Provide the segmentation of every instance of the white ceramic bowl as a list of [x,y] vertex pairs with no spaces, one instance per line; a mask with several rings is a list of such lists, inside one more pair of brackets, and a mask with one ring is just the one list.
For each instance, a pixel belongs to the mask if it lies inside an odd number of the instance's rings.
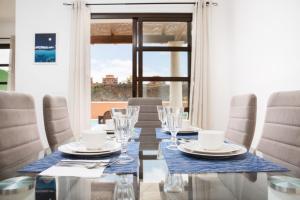
[[86,130],[82,132],[81,143],[88,149],[98,149],[102,147],[100,146],[103,146],[107,139],[107,136],[105,131],[101,129],[96,129],[92,130],[92,129],[90,130]]
[[224,131],[212,130],[199,130],[198,134],[198,138],[200,145],[204,148],[208,150],[215,150],[220,149],[223,147],[224,141],[225,136]]

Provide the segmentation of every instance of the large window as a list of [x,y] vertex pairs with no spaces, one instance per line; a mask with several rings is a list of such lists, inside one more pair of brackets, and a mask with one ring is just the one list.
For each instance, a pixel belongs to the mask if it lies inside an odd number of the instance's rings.
[[188,109],[191,67],[191,28],[192,14],[92,14],[91,34],[91,49],[92,107],[93,118],[116,106],[120,107],[125,106],[129,97],[158,97],[162,98],[164,104],[168,104],[173,97],[181,98],[185,108]]
[[0,90],[7,90],[8,74],[9,61],[10,53],[10,45],[8,44],[0,44]]
[[[143,16],[136,19],[137,27],[136,25],[137,38],[136,42],[133,43],[136,55],[136,60],[133,67],[137,69],[135,74],[133,74],[133,80],[136,80],[136,85],[137,91],[133,93],[134,96],[145,97],[159,97],[163,99],[164,104],[168,104],[171,100],[170,95],[173,98],[182,98],[182,101],[185,108],[188,108],[190,81],[190,72],[191,68],[190,64],[191,54],[191,23],[192,17],[188,14],[181,14],[171,15],[163,15]],[[175,96],[171,94],[178,94],[178,91],[180,95]]]

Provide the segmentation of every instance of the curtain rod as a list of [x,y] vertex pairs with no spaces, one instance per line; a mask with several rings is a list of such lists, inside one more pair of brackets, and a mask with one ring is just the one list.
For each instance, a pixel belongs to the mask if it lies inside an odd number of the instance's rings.
[[[146,2],[144,3],[86,3],[87,6],[96,5],[151,5],[160,4],[158,5],[167,4],[193,4],[194,6],[195,2],[164,2],[158,3],[154,2],[152,3],[148,2],[148,3]],[[207,1],[206,4],[207,6],[211,4],[212,6],[216,6],[219,4],[216,2],[211,2]],[[71,6],[74,4],[72,3],[63,3],[63,5],[67,6]]]
[[12,39],[10,38],[3,38],[1,37],[0,39]]

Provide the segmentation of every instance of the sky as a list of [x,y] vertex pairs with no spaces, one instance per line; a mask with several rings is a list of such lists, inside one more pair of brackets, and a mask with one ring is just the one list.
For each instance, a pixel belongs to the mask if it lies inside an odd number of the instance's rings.
[[55,33],[50,33],[48,34],[36,34],[35,39],[35,46],[38,47],[55,47],[56,43],[56,37]]
[[[118,81],[121,82],[126,81],[127,78],[132,75],[132,44],[95,44],[91,46],[91,76],[94,82],[102,82],[102,78],[108,74],[112,74],[118,77]],[[143,72],[145,76],[170,76],[170,57],[169,52],[144,52],[143,58],[144,68]],[[187,52],[182,52],[180,57],[181,65],[181,74],[186,77],[187,74]]]

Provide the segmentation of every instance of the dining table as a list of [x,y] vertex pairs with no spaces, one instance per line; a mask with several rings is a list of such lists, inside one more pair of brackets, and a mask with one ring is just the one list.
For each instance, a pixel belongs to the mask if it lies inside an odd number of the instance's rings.
[[[228,159],[210,159],[190,156],[178,150],[168,150],[169,141],[161,141],[159,147],[163,156],[158,160],[163,167],[156,166],[155,162],[149,167],[144,167],[144,179],[139,179],[139,143],[132,140],[128,146],[128,154],[134,157],[134,161],[126,165],[121,165],[115,163],[107,167],[99,177],[61,176],[42,176],[41,172],[54,165],[60,160],[62,155],[56,151],[44,158],[30,164],[19,171],[23,175],[29,174],[35,177],[35,184],[32,190],[36,200],[49,199],[65,200],[98,199],[129,199],[133,200],[137,199],[150,200],[160,199],[164,200],[175,199],[182,200],[197,199],[215,199],[230,200],[234,199],[249,200],[260,200],[299,199],[299,183],[295,183],[295,191],[280,189],[279,179],[283,182],[289,178],[294,178],[294,176],[289,170],[284,167],[248,152],[240,156]],[[110,155],[109,160],[117,159],[119,155]]]

